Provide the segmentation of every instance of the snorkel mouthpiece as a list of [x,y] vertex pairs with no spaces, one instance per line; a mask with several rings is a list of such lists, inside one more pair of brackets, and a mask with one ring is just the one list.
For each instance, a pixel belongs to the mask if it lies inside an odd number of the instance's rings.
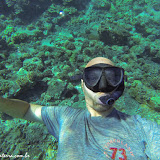
[[104,104],[109,105],[107,106],[112,106],[117,99],[122,95],[123,91],[123,90],[119,91],[116,91],[114,92],[110,95],[100,97],[99,100]]
[[105,96],[103,96],[99,98],[102,103],[107,105],[108,106],[112,106],[114,104],[115,100],[113,97]]

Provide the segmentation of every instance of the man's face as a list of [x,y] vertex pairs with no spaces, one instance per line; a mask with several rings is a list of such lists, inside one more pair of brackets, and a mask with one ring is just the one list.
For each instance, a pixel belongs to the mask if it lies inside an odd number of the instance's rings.
[[[87,108],[93,113],[95,114],[94,110],[95,111],[100,112],[97,114],[101,115],[105,115],[113,109],[113,105],[116,100],[122,95],[124,88],[124,70],[123,68],[115,67],[113,63],[108,59],[102,57],[98,57],[93,59],[86,65],[86,66],[83,72],[82,80],[81,80],[83,92],[84,92],[86,103]],[[104,114],[102,113],[105,112]]]
[[[110,91],[106,93],[102,90],[102,91],[95,92],[90,89],[86,87],[84,80],[81,81],[83,91],[85,96],[86,104],[86,106],[88,106],[94,109],[95,111],[100,112],[104,112],[114,107],[105,104],[101,102],[99,98],[103,96],[106,96],[110,94]],[[106,58],[102,57],[97,57],[93,59],[89,62],[88,63],[85,68],[91,67],[91,66],[102,63],[105,64],[109,65],[114,66],[113,62]]]

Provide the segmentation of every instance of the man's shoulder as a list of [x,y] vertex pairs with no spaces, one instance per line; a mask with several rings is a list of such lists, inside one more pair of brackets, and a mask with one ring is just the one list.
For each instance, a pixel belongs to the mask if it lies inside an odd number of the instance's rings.
[[74,108],[70,106],[44,106],[43,105],[42,110],[51,111],[57,110],[58,111],[69,111],[80,112],[85,110],[81,108]]
[[65,126],[67,126],[71,123],[77,121],[77,119],[83,119],[83,118],[85,114],[83,109],[74,108],[67,106],[58,106],[56,107],[50,106],[48,107],[42,107],[42,118],[43,122],[47,125],[45,126],[58,126],[62,125],[61,126],[65,124]]
[[79,108],[75,108],[68,106],[43,106],[42,109],[42,115],[54,116],[53,115],[53,114],[59,116],[63,116],[68,117],[66,116],[71,116],[75,115],[80,114],[86,110]]
[[135,115],[124,113],[126,112],[122,112],[116,109],[115,108],[114,114],[118,115],[120,118],[125,120],[126,119],[131,119],[135,121],[144,123],[151,122],[152,124],[152,121],[148,119],[142,117],[141,115],[137,114],[136,115],[134,114]]

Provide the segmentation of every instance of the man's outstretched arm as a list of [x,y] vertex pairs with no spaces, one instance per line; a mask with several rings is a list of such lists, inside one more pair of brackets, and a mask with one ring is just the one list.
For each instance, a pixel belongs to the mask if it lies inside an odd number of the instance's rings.
[[28,110],[24,116],[24,119],[38,122],[43,123],[44,123],[42,119],[41,113],[42,107],[41,105],[30,104],[30,106]]
[[41,114],[41,110],[42,106],[38,105],[30,104],[27,102],[21,100],[13,99],[9,99],[0,97],[0,111],[5,113],[15,118],[21,118],[34,121],[43,122],[42,119]]

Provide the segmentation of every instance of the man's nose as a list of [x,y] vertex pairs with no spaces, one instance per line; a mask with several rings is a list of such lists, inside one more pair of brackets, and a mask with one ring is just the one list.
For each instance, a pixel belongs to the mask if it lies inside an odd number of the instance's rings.
[[107,84],[106,79],[104,75],[102,75],[102,76],[99,83],[99,91],[104,92],[106,91]]

